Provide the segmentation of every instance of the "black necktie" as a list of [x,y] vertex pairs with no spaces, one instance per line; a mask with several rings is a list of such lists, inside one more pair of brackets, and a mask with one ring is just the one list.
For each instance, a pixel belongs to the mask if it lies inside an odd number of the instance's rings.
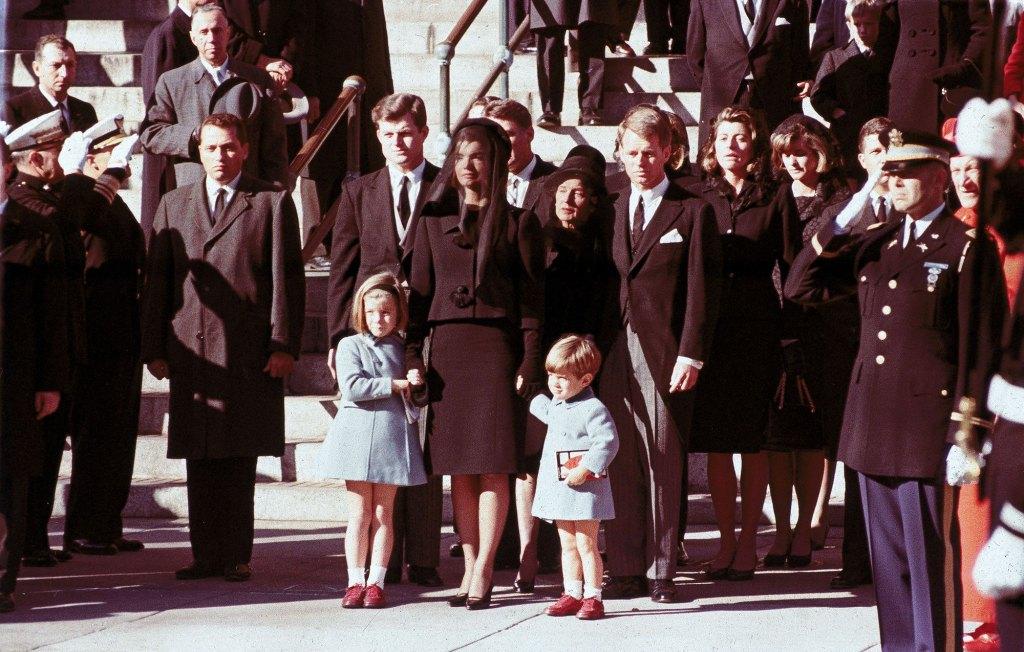
[[400,187],[398,203],[398,214],[403,228],[407,228],[411,213],[409,197],[409,178],[403,175]]
[[878,203],[877,208],[875,212],[875,219],[876,223],[883,223],[887,221],[888,217],[887,213],[886,202],[884,198],[881,198]]
[[909,249],[916,242],[915,231],[916,231],[914,222],[910,220],[909,224],[909,228],[905,246],[904,245],[904,250]]
[[225,202],[226,190],[222,187],[217,190],[213,211],[210,218],[211,226],[215,226],[222,216],[225,206]]
[[753,24],[755,20],[756,12],[754,5],[753,0],[743,0],[743,8],[746,15],[751,23]]
[[64,134],[68,135],[72,134],[70,124],[68,118],[69,111],[67,109],[66,105],[62,103],[58,103],[57,106],[61,113],[60,124],[61,124],[61,128]]
[[644,228],[645,213],[642,195],[638,199],[637,205],[634,211],[631,232],[631,252],[634,256],[637,253]]

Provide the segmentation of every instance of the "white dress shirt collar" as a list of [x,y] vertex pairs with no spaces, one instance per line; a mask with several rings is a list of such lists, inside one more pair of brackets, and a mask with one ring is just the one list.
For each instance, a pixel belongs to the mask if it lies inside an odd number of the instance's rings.
[[931,225],[945,209],[945,204],[940,204],[939,206],[919,219],[914,220],[908,215],[904,221],[903,236],[902,241],[905,247],[907,243],[910,235],[910,228],[914,229],[915,240],[920,239]]
[[425,158],[416,168],[409,172],[404,172],[391,163],[387,164],[391,190],[392,204],[392,212],[400,243],[405,240],[407,228],[402,223],[399,213],[399,204],[401,183],[403,178],[409,178],[409,185],[408,189],[410,210],[410,218],[415,211],[422,184],[423,176],[426,164]]
[[631,183],[631,193],[629,201],[629,212],[627,217],[631,226],[632,216],[636,209],[639,199],[642,198],[644,205],[644,227],[646,228],[650,223],[668,189],[670,182],[666,175],[659,184],[649,189],[642,189]]
[[746,36],[749,45],[752,36],[753,26],[761,9],[762,0],[752,0],[755,12],[755,16],[753,21],[748,17],[744,8],[745,0],[736,0],[737,9],[739,14],[740,24],[743,32]]
[[191,17],[193,12],[189,7],[189,3],[184,0],[180,0],[177,4],[178,9],[179,9],[187,16]]
[[508,177],[508,187],[507,197],[510,204],[517,208],[521,208],[525,202],[526,194],[531,181],[532,175],[538,162],[538,158],[535,154],[530,161],[523,169],[518,172],[509,172]]
[[202,65],[210,75],[216,85],[218,86],[226,80],[231,74],[228,68],[230,58],[225,58],[224,62],[219,66],[215,67],[210,64],[200,56],[199,60]]
[[43,96],[54,109],[59,108],[68,124],[70,125],[70,111],[67,99],[66,97],[64,101],[59,102],[40,84],[38,87],[40,92]]
[[225,190],[224,204],[225,208],[230,204],[240,182],[241,172],[226,184],[222,185],[207,175],[205,179],[205,187],[207,195],[208,206],[211,216],[213,215],[217,191],[223,187]]

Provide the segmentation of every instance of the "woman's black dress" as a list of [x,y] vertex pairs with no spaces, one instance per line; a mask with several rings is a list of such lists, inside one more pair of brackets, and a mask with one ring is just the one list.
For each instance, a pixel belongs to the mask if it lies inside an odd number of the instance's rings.
[[690,452],[751,453],[760,451],[764,444],[769,408],[781,371],[780,342],[785,333],[783,309],[772,273],[778,266],[784,279],[790,263],[799,249],[800,236],[797,212],[789,187],[747,180],[738,198],[723,179],[711,179],[694,188],[715,210],[723,252],[723,280],[719,314],[709,358],[700,373],[697,385]]

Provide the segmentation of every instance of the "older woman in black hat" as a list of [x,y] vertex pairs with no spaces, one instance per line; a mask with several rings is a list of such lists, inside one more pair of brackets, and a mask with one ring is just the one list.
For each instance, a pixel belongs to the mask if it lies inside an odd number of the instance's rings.
[[[608,257],[599,235],[602,220],[608,219],[609,207],[604,176],[606,166],[604,157],[596,148],[580,144],[572,149],[559,169],[544,179],[544,194],[538,203],[538,216],[542,225],[546,259],[544,275],[545,313],[541,351],[547,351],[560,336],[569,333],[587,335],[595,332],[608,275]],[[515,588],[521,592],[532,592],[537,571],[537,519],[532,516],[532,506],[540,457],[546,426],[528,414],[523,455],[520,461],[516,492],[520,547],[520,566]]]
[[[431,399],[425,457],[434,475],[452,475],[453,507],[464,554],[465,572],[450,605],[478,609],[490,605],[494,558],[508,506],[508,475],[517,472],[516,432],[521,432],[523,411],[516,396],[535,393],[544,379],[540,333],[544,308],[543,283],[543,242],[536,216],[509,207],[506,198],[507,163],[511,147],[502,127],[487,119],[471,119],[457,127],[450,152],[423,209],[410,270],[409,368],[426,370]],[[426,359],[421,355],[427,334],[430,338]]]

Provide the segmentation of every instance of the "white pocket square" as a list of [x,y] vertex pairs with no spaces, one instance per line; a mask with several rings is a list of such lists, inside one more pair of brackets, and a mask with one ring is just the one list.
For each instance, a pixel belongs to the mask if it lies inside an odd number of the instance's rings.
[[787,18],[783,17],[777,17],[774,24],[777,26],[782,26],[789,25],[791,24],[789,20]]
[[660,238],[659,243],[664,244],[680,243],[684,240],[682,236],[676,228],[666,233]]

